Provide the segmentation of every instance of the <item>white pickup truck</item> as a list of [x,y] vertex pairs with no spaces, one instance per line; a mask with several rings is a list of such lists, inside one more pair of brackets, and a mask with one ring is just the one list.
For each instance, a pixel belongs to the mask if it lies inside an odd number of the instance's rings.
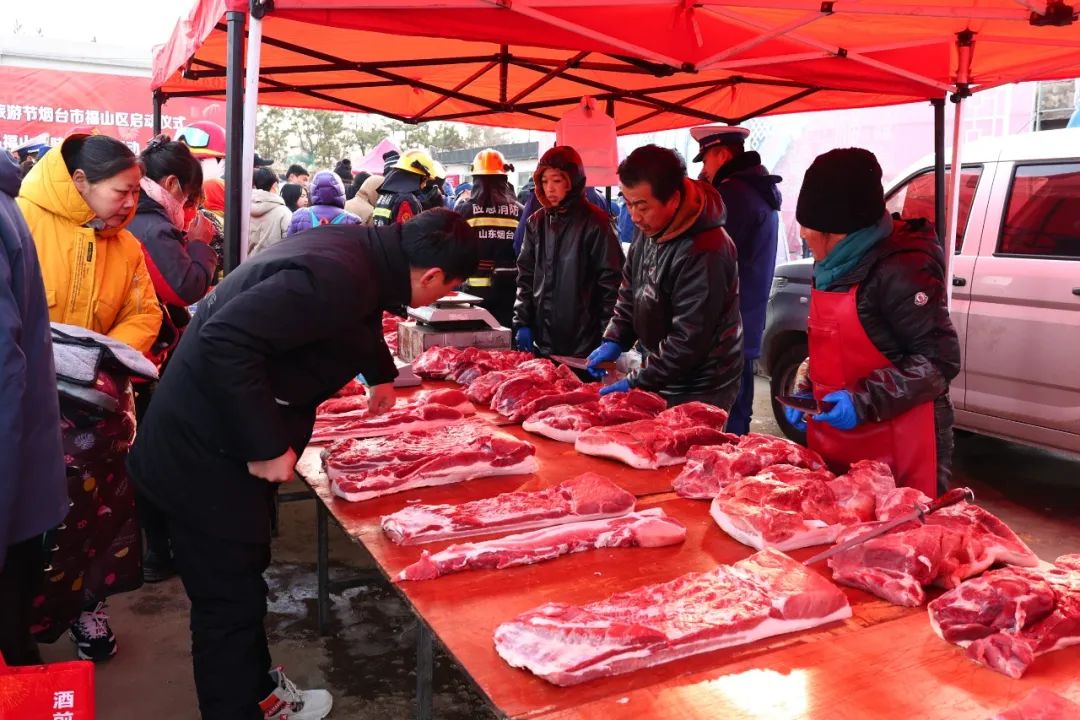
[[[958,247],[952,266],[953,320],[959,334],[963,356],[962,370],[950,387],[958,428],[1052,449],[1080,453],[1080,128],[1033,133],[973,143],[964,149]],[[806,353],[806,323],[812,266],[808,259],[779,266],[775,273],[761,358],[771,378],[773,396],[789,391],[796,367]],[[934,216],[933,157],[928,157],[903,174],[886,192],[888,208],[908,218]],[[798,439],[800,434],[787,423],[774,400],[774,414],[786,434]]]

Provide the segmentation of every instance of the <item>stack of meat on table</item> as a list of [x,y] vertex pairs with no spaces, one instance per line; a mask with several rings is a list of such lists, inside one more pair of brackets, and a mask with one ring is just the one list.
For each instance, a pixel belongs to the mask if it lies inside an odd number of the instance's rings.
[[[321,406],[315,438],[333,442],[324,452],[324,463],[337,496],[358,501],[412,489],[493,475],[535,472],[535,447],[473,417],[474,406],[488,407],[531,433],[573,445],[577,451],[644,469],[685,464],[672,486],[678,496],[709,501],[709,513],[720,530],[758,551],[742,561],[621,593],[581,606],[551,602],[500,624],[495,633],[495,649],[509,663],[563,686],[848,618],[852,612],[845,595],[823,575],[791,559],[784,552],[854,539],[931,502],[931,498],[897,485],[886,464],[861,461],[835,476],[815,452],[781,438],[752,434],[740,438],[722,432],[728,415],[714,407],[695,402],[669,409],[660,396],[639,390],[599,397],[596,384],[583,384],[571,370],[524,353],[433,347],[413,363],[418,375],[455,381],[465,388],[422,393],[379,418],[367,417],[364,397],[350,394]],[[928,605],[932,627],[944,640],[963,646],[971,659],[1016,678],[1041,654],[1080,642],[1080,556],[1063,556],[1053,565],[1042,563],[1005,523],[973,503],[963,502],[906,523],[828,559],[833,582],[859,588],[898,605],[921,607],[931,586],[947,590]],[[542,490],[513,492],[457,505],[409,505],[381,520],[386,536],[400,545],[455,541],[436,551],[423,550],[395,579],[400,582],[425,580],[469,570],[496,570],[601,548],[661,548],[656,552],[677,552],[686,528],[658,508],[636,508],[634,497],[603,476],[589,473]],[[498,536],[471,542],[456,542],[479,535]]]

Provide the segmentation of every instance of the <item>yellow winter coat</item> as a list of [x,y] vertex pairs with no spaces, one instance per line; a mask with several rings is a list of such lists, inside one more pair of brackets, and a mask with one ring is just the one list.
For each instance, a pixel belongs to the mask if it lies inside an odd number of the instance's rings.
[[[142,352],[149,351],[157,336],[163,319],[139,240],[123,227],[96,231],[86,226],[95,216],[79,193],[65,165],[60,149],[56,146],[24,178],[17,202],[26,220],[36,244],[43,276],[51,321],[81,326],[121,341]],[[128,221],[136,214],[134,207]]]

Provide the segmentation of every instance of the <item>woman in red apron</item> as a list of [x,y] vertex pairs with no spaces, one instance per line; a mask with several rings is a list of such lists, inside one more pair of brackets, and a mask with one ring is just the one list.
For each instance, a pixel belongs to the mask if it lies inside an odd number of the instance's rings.
[[865,149],[837,149],[817,157],[805,175],[795,215],[816,262],[808,323],[810,392],[828,410],[807,420],[800,411],[788,409],[788,420],[807,429],[809,447],[818,451],[837,472],[859,459],[878,459],[890,465],[900,485],[914,487],[932,497],[945,489],[951,474],[953,412],[948,396],[949,381],[960,371],[959,341],[947,310],[943,255],[932,227],[926,220],[894,220],[886,211],[881,182],[882,172],[874,155]]

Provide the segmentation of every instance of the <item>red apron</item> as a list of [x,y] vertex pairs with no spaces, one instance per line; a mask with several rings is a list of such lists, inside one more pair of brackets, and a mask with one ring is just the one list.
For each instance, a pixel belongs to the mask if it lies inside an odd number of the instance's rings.
[[[818,452],[835,471],[842,471],[853,462],[864,459],[881,460],[891,467],[899,485],[916,488],[932,498],[937,496],[937,467],[934,410],[933,401],[921,404],[895,418],[883,422],[865,421],[851,431],[839,430],[826,423],[807,420],[809,448]],[[855,390],[858,382],[876,370],[893,367],[889,359],[880,352],[867,335],[857,314],[857,284],[846,293],[812,290],[808,326],[810,365],[809,372],[817,401],[839,389]]]

